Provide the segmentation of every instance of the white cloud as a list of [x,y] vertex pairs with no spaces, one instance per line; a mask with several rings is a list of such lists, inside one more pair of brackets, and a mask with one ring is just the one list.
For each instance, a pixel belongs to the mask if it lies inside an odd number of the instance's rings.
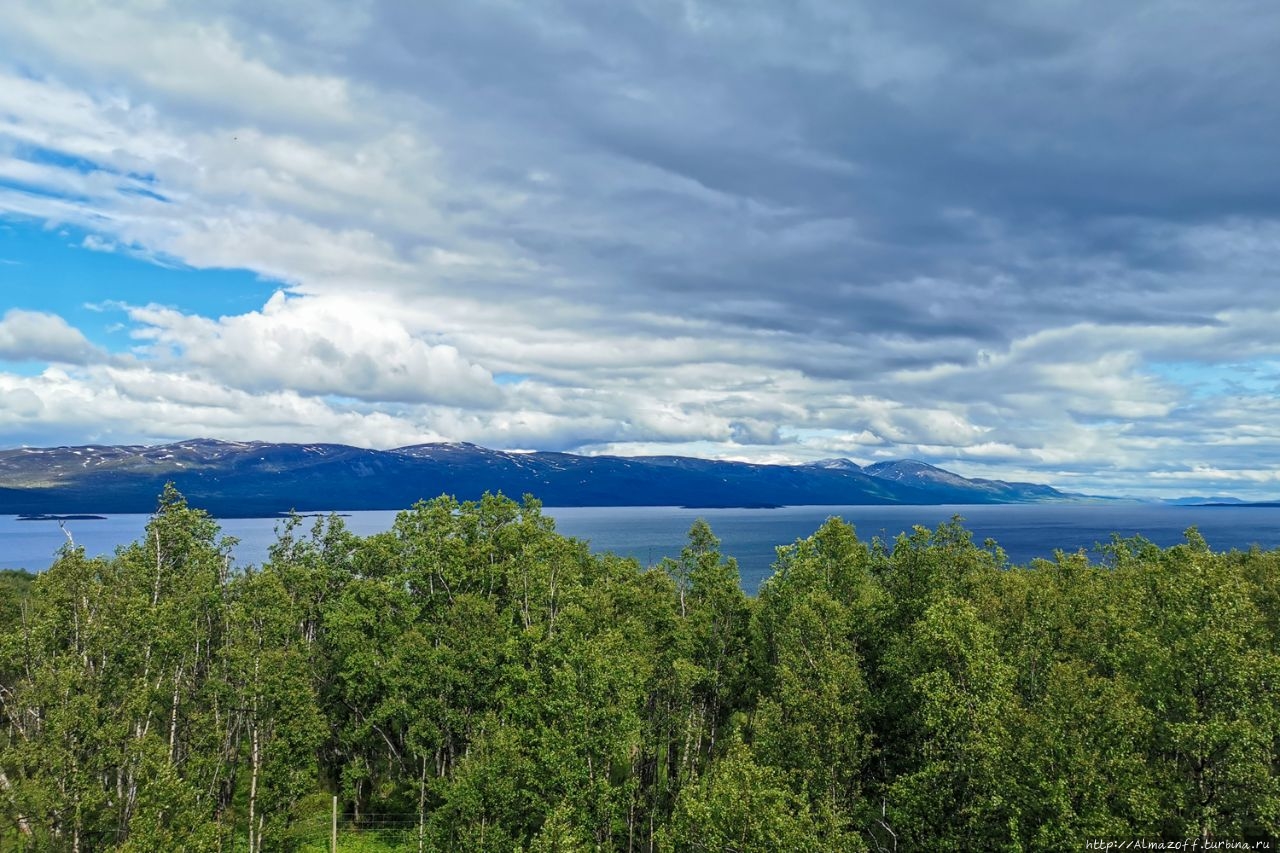
[[166,3],[140,2],[121,4],[74,3],[57,0],[49,3],[16,3],[6,9],[6,27],[12,40],[21,42],[24,55],[56,56],[60,61],[132,84],[175,105],[231,110],[271,124],[300,122],[325,125],[352,120],[351,100],[346,81],[336,76],[283,72],[250,55],[219,20],[181,18],[182,10]]
[[83,364],[104,359],[105,354],[89,342],[80,331],[71,326],[62,318],[54,314],[16,309],[9,309],[0,320],[0,359],[14,361],[55,362],[69,364]]
[[160,441],[210,435],[237,440],[308,441],[340,441],[364,446],[390,447],[442,438],[410,418],[381,413],[339,409],[323,401],[290,391],[251,394],[191,377],[151,371],[145,368],[96,367],[73,373],[51,367],[33,378],[0,373],[0,398],[22,402],[21,406],[0,406],[0,434],[13,443],[105,442]]
[[214,320],[154,305],[128,309],[135,324],[134,337],[149,342],[149,355],[195,370],[233,387],[255,390],[291,390],[310,395],[337,395],[375,402],[429,402],[487,408],[501,403],[502,393],[487,370],[464,359],[453,345],[429,343],[413,335],[393,317],[370,311],[356,298],[288,297],[279,290],[261,311]]

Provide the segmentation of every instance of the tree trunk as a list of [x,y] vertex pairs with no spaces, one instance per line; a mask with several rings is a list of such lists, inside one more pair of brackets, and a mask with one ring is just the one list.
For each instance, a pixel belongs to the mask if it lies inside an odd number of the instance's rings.
[[248,817],[249,853],[257,853],[261,845],[261,839],[255,834],[260,832],[260,827],[255,827],[255,818],[257,814],[257,800],[258,786],[261,768],[261,741],[258,714],[260,683],[260,658],[255,656],[254,663],[252,717],[250,722],[251,776],[248,809]]
[[423,853],[425,840],[424,836],[425,830],[425,793],[427,773],[427,761],[424,754],[421,759],[421,768],[419,792],[418,813],[418,853]]
[[[22,814],[18,814],[16,819],[18,828],[21,835],[25,837],[30,838],[33,834],[29,819]],[[8,793],[11,789],[11,783],[4,771],[0,768],[0,791]]]
[[251,778],[248,807],[248,829],[249,853],[256,853],[260,846],[260,839],[255,837],[255,819],[256,813],[258,785],[260,770],[260,741],[258,724],[255,719],[251,726]]
[[179,698],[179,690],[181,675],[181,665],[175,668],[171,701],[171,713],[169,739],[168,762],[172,767],[175,763],[176,751],[177,717]]

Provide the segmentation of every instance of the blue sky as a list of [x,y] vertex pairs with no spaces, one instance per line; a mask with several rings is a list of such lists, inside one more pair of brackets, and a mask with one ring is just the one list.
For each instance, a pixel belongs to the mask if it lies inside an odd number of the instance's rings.
[[1280,181],[1272,140],[1280,136],[1280,6],[1257,0],[1190,6],[1171,0],[1029,4],[807,0],[792,4],[657,0],[647,4],[447,2],[424,7],[390,0],[257,4],[63,3],[10,3],[0,51],[0,446],[193,438],[342,441],[377,448],[439,439],[590,453],[681,453],[762,461],[918,457],[970,475],[1025,479],[1109,494],[1280,494]]
[[209,316],[243,313],[260,307],[281,285],[247,270],[195,270],[175,260],[91,250],[84,243],[93,232],[71,227],[15,218],[0,226],[0,275],[4,288],[6,309],[15,308],[59,314],[99,346],[124,349],[129,345],[123,313],[107,303],[144,304],[158,299],[182,310]]

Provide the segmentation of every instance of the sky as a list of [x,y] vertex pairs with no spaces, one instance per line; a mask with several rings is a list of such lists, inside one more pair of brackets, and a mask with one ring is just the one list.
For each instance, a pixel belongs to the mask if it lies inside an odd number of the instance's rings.
[[1271,0],[1046,0],[1014,4],[992,0],[734,0],[548,0],[191,2],[6,1],[0,54],[0,447],[193,439],[332,441],[380,449],[436,440],[597,454],[680,454],[764,462],[919,458],[964,474],[1050,483],[1067,490],[1107,494],[1280,496],[1280,98],[1280,5]]

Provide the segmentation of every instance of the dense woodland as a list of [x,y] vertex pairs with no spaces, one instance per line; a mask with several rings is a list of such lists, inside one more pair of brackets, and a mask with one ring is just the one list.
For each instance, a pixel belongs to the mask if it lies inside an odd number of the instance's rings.
[[679,559],[648,569],[558,535],[535,501],[433,499],[400,514],[390,531],[361,539],[335,518],[284,523],[266,565],[236,568],[214,521],[168,489],[143,539],[108,558],[92,559],[69,543],[46,573],[0,577],[0,850],[327,850],[331,796],[339,797],[343,850],[637,851],[1082,849],[1086,838],[1272,838],[1280,829],[1280,552],[1212,552],[1196,531],[1166,550],[1140,539],[1113,541],[1096,562],[1077,554],[1011,567],[994,543],[976,544],[958,522],[884,541],[862,541],[838,519],[779,552],[775,572],[753,600],[741,592],[737,569],[704,523],[694,525]]

